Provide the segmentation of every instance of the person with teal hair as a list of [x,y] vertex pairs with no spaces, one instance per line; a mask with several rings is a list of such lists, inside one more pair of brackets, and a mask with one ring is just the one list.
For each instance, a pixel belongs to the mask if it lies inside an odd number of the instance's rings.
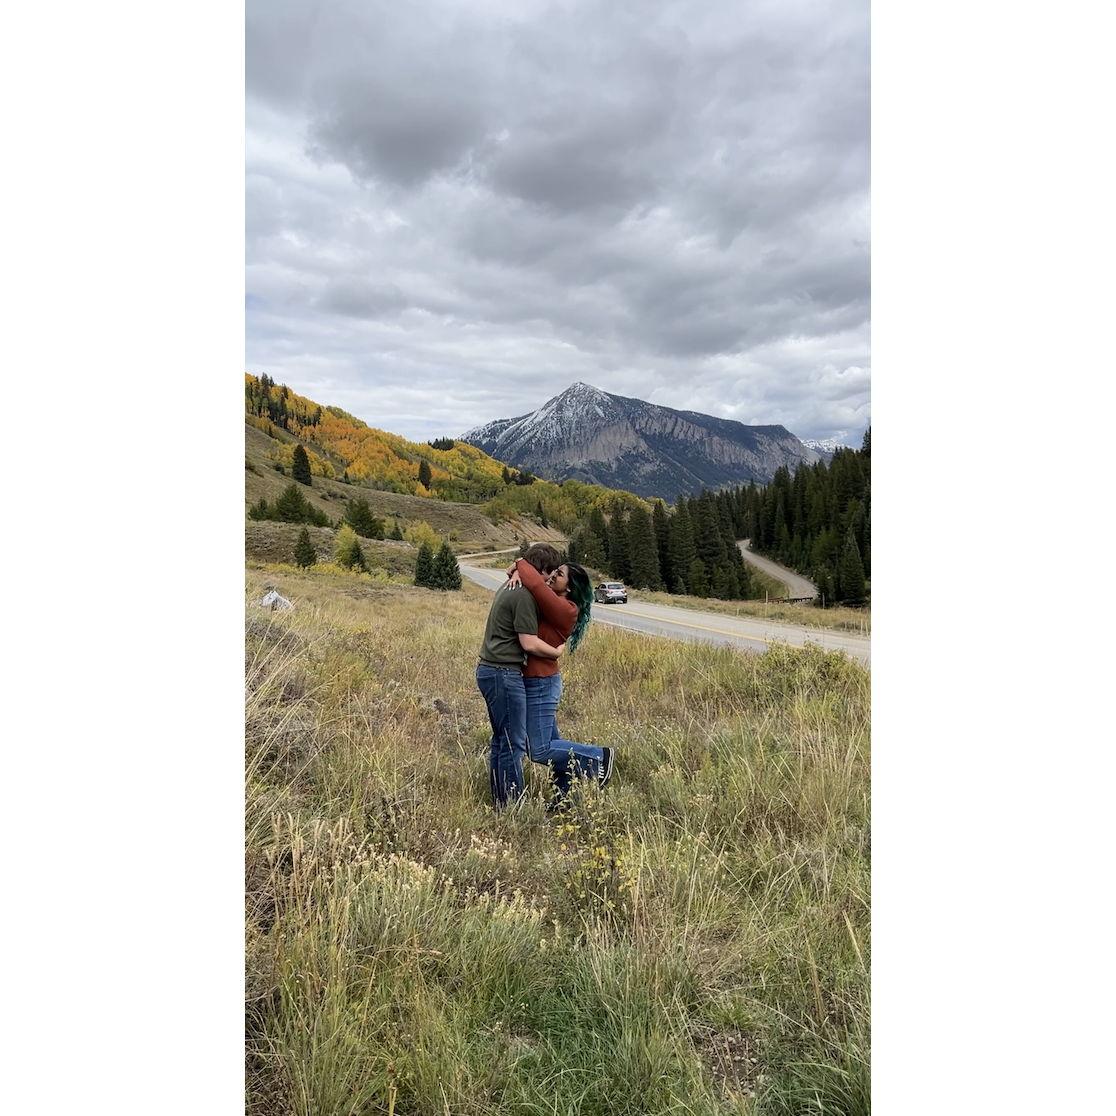
[[[559,805],[568,793],[576,777],[592,778],[602,789],[612,779],[615,759],[614,749],[564,739],[558,729],[556,715],[563,688],[558,659],[529,654],[523,672],[527,706],[528,755],[533,762],[550,766],[555,793],[552,805]],[[562,650],[565,655],[574,652],[583,640],[591,617],[593,595],[591,581],[585,569],[576,563],[565,562],[546,577],[521,558],[508,571],[507,591],[527,590],[535,600],[539,616],[539,639]]]

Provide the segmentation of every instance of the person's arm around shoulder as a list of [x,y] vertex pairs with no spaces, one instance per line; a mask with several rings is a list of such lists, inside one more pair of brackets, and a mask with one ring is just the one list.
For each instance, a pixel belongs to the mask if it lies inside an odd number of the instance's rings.
[[512,619],[512,623],[521,647],[527,654],[548,659],[558,659],[561,653],[561,649],[553,647],[538,636],[538,608],[532,596],[528,593],[516,593]]
[[566,627],[577,614],[577,606],[572,602],[554,593],[540,573],[529,562],[519,558],[515,564],[520,581],[530,592],[543,616],[552,624],[559,627]]

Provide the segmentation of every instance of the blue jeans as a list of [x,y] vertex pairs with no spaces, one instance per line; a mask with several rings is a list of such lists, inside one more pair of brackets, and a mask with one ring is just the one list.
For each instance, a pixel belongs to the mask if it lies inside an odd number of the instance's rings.
[[481,663],[476,670],[477,685],[486,703],[492,731],[490,751],[490,781],[493,803],[496,809],[501,809],[521,796],[524,790],[523,758],[527,751],[526,699],[522,671],[518,666],[495,667]]
[[604,757],[604,748],[562,739],[556,723],[556,711],[561,697],[563,685],[561,676],[557,674],[552,676],[524,678],[529,756],[533,762],[551,765],[555,787],[560,797],[568,791],[575,776],[598,777]]

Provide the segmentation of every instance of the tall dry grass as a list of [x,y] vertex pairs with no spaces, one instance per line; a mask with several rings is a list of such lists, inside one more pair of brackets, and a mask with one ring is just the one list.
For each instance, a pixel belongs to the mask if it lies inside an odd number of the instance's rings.
[[[656,641],[598,626],[567,663],[560,723],[566,736],[618,747],[617,777],[605,793],[583,790],[563,816],[546,816],[543,770],[535,767],[528,800],[501,817],[488,807],[487,717],[472,677],[486,599],[391,586],[357,586],[339,575],[269,571],[265,578],[298,605],[293,613],[271,615],[249,606],[247,649],[246,798],[248,1107],[252,1113],[349,1114],[863,1113],[868,1111],[868,674],[834,654],[778,648],[758,657],[719,647]],[[262,592],[263,571],[249,571],[248,601]]]

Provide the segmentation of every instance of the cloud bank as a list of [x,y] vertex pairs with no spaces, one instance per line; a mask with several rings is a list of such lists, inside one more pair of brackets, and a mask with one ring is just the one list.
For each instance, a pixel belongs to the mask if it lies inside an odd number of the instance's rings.
[[863,2],[558,2],[388,4],[374,0],[247,0],[247,366],[384,428],[421,440],[530,410],[577,379],[616,393],[751,423],[781,423],[802,437],[858,436],[869,422],[868,9]]

